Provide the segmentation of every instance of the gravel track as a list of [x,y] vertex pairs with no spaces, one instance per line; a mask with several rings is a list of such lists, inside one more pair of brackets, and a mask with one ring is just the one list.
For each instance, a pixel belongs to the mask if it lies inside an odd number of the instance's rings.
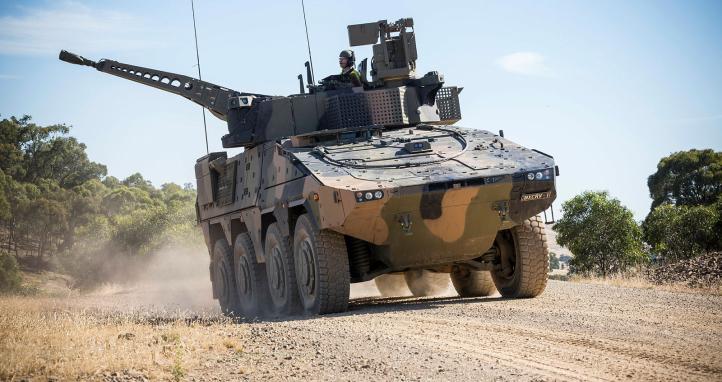
[[402,380],[456,379],[545,380],[720,380],[722,376],[722,297],[610,286],[550,281],[545,292],[535,299],[508,300],[497,297],[463,299],[448,297],[419,299],[407,298],[358,298],[351,301],[349,313],[281,321],[271,321],[242,324],[246,329],[237,333],[244,348],[244,357],[216,360],[218,366],[189,376],[201,380],[253,379]]
[[550,281],[543,294],[534,299],[472,298],[447,297],[427,298],[379,298],[374,283],[354,284],[348,313],[265,321],[235,321],[222,316],[217,302],[210,300],[210,284],[207,278],[193,283],[170,280],[132,288],[110,287],[89,295],[60,298],[5,298],[0,306],[0,379],[27,380],[84,380],[121,381],[172,378],[175,363],[183,371],[181,380],[212,381],[258,380],[537,380],[581,380],[600,381],[623,380],[722,381],[722,296],[583,283]]

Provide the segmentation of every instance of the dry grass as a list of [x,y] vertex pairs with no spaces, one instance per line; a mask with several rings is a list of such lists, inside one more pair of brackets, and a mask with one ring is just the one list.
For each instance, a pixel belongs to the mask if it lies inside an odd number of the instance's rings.
[[605,278],[599,277],[587,277],[576,275],[570,276],[569,281],[574,282],[585,283],[643,289],[651,289],[671,292],[684,293],[722,295],[722,285],[715,285],[708,287],[691,287],[684,283],[660,284],[656,284],[650,281],[646,278],[642,276],[626,276],[616,275]]
[[237,341],[245,327],[214,313],[199,317],[191,316],[186,312],[150,312],[143,310],[116,309],[104,302],[89,301],[84,298],[51,298],[1,297],[0,302],[0,380],[35,379],[53,377],[62,380],[96,380],[111,379],[114,373],[121,379],[161,379],[180,380],[186,378],[189,370],[201,370],[215,365],[218,360],[229,357],[243,357],[243,346]]

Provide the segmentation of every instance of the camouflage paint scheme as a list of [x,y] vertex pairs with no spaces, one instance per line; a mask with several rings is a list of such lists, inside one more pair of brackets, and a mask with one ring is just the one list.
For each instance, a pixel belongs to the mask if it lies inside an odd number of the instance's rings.
[[[490,132],[454,126],[424,124],[415,127],[380,131],[379,135],[363,141],[293,148],[290,139],[258,146],[226,161],[225,165],[236,169],[235,203],[219,208],[208,199],[199,198],[200,216],[209,249],[213,243],[212,227],[219,224],[230,243],[233,236],[232,222],[242,223],[251,234],[259,262],[264,262],[262,246],[262,216],[273,216],[273,220],[285,221],[288,235],[292,234],[292,222],[288,222],[288,209],[298,206],[310,213],[318,227],[335,231],[373,244],[375,257],[386,266],[355,280],[362,281],[381,273],[416,268],[429,268],[477,258],[491,247],[498,231],[510,228],[548,208],[556,196],[553,159],[545,154],[525,148]],[[411,154],[403,147],[407,140],[429,142],[429,151]],[[357,202],[357,192],[383,192],[382,199]],[[546,198],[521,202],[521,195],[548,192]],[[549,180],[529,180],[526,175],[543,171],[551,175]],[[208,168],[204,159],[200,161],[196,168]],[[199,191],[205,183],[199,178]]]
[[354,87],[339,82],[337,76],[328,76],[316,84],[308,71],[308,92],[282,97],[240,92],[187,76],[108,60],[93,61],[62,50],[59,59],[179,95],[203,106],[228,124],[228,134],[222,138],[224,148],[243,147],[242,153],[228,159],[226,152],[211,153],[197,160],[195,167],[198,191],[197,214],[211,257],[215,243],[222,238],[231,246],[240,233],[248,232],[259,263],[265,263],[263,246],[266,227],[277,221],[281,234],[291,242],[297,217],[307,212],[316,228],[332,230],[345,235],[352,282],[365,281],[384,273],[415,269],[430,269],[448,272],[453,264],[465,264],[483,256],[492,246],[499,231],[517,226],[550,206],[556,196],[554,158],[521,146],[487,131],[452,125],[461,118],[458,96],[462,88],[444,86],[444,76],[437,72],[416,76],[417,53],[412,18],[389,23],[385,20],[348,26],[350,46],[374,44],[370,80],[366,75],[366,59],[359,64],[364,87]]

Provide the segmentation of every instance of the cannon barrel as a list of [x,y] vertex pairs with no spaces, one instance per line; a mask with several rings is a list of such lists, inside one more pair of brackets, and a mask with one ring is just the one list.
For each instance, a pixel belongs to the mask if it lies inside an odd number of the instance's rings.
[[69,63],[94,67],[99,71],[136,82],[175,94],[188,99],[206,108],[214,115],[226,122],[229,111],[229,102],[236,97],[249,95],[256,96],[264,96],[259,94],[243,93],[191,77],[175,73],[127,64],[111,60],[103,59],[97,62],[91,60],[70,52],[62,50],[59,55],[59,59]]
[[76,54],[69,52],[65,50],[61,50],[59,57],[60,60],[73,64],[95,67],[97,63],[91,60],[85,58]]

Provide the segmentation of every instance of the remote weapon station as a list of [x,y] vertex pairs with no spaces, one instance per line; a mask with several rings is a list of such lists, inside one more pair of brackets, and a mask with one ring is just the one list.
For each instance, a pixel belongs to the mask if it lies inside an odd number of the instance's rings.
[[535,297],[544,290],[547,278],[548,255],[543,220],[537,215],[550,207],[556,196],[555,179],[559,172],[551,156],[519,145],[491,132],[452,125],[461,118],[458,96],[462,88],[444,85],[444,77],[436,71],[420,75],[416,73],[417,50],[412,18],[392,22],[382,21],[347,26],[350,46],[373,45],[369,72],[367,58],[358,64],[362,85],[355,87],[341,76],[329,76],[316,83],[307,62],[306,84],[299,74],[299,94],[278,96],[241,92],[182,75],[106,60],[95,62],[63,50],[58,58],[182,96],[204,107],[228,124],[228,134],[222,138],[223,148],[245,148],[242,153],[229,158],[226,152],[214,152],[197,160],[195,170],[197,181],[197,216],[211,257],[210,272],[214,295],[225,313],[249,316],[260,314],[286,315],[299,313],[322,314],[347,310],[350,284],[374,279],[382,294],[389,286],[390,274],[402,275],[413,294],[423,296],[435,276],[447,273],[460,296],[488,296],[497,290],[505,297]]

